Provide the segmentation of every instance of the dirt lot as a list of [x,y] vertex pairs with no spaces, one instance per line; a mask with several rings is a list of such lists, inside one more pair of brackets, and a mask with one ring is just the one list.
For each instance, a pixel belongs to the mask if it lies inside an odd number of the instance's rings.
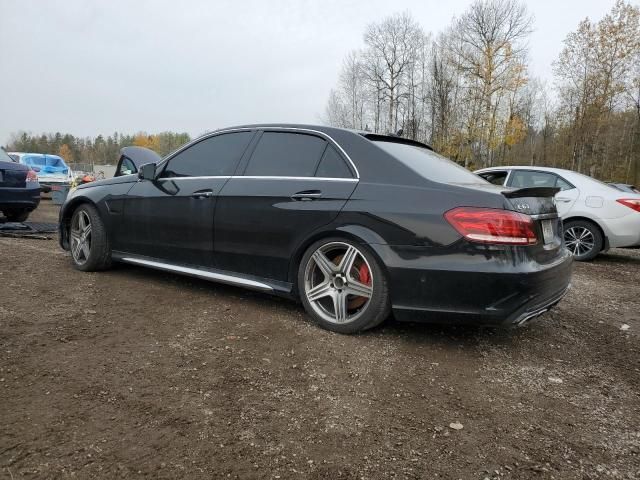
[[[514,478],[640,478],[640,251],[614,250],[591,263],[576,265],[572,292],[555,310],[530,327],[510,332],[392,323],[362,336],[340,336],[312,326],[299,305],[260,294],[131,266],[120,266],[106,273],[87,274],[75,271],[55,240],[0,239],[0,478],[330,478],[438,478],[457,479]],[[55,222],[56,208],[46,200],[31,219]]]

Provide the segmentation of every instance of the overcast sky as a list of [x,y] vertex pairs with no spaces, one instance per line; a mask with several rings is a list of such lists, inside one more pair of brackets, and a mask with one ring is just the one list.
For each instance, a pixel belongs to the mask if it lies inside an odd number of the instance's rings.
[[[121,132],[185,131],[192,135],[234,124],[274,121],[319,123],[329,91],[335,84],[344,54],[363,45],[362,36],[367,25],[395,12],[409,11],[427,32],[437,33],[468,7],[470,0],[256,1],[176,1],[0,0],[0,143],[6,143],[10,133],[22,130],[34,133],[63,131],[83,136]],[[535,18],[535,30],[529,42],[532,73],[552,83],[551,63],[558,55],[564,38],[585,16],[599,20],[612,6],[615,0],[532,0],[527,3]]]

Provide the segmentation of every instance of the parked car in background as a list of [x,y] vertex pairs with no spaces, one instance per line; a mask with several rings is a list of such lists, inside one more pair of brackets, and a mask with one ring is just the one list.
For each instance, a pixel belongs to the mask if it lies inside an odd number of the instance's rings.
[[162,162],[162,157],[155,152],[145,147],[131,146],[123,147],[120,151],[120,157],[115,172],[114,177],[133,174],[137,174],[140,167],[145,164],[154,163],[156,164]]
[[[401,138],[327,127],[279,124],[237,127],[210,133],[189,143],[160,162],[141,165],[137,173],[85,184],[72,191],[60,211],[60,245],[71,253],[72,266],[83,271],[103,270],[116,261],[169,271],[300,299],[309,315],[322,327],[342,333],[360,332],[383,322],[392,310],[398,320],[459,321],[481,325],[521,325],[557,304],[569,287],[572,257],[562,245],[560,222],[553,201],[554,188],[528,188],[516,191],[494,186],[416,141]],[[527,203],[526,213],[517,209]]]
[[26,220],[31,212],[37,207],[40,201],[40,186],[35,172],[28,167],[17,162],[11,157],[0,147],[0,210],[9,221],[16,222],[22,222]]
[[52,187],[68,185],[73,181],[73,173],[60,156],[56,155],[35,153],[9,152],[9,155],[18,159],[19,163],[26,165],[36,172],[42,191],[47,192],[51,191]]
[[640,194],[640,190],[637,189],[634,185],[619,183],[610,183],[608,184],[619,190],[624,192]]
[[542,167],[509,166],[507,167],[495,167],[479,170],[474,172],[491,183],[519,189],[534,187],[555,187],[561,189],[555,196],[558,211],[564,223],[564,243],[577,260],[590,260],[600,253],[614,247],[640,247],[640,194],[622,191],[612,186],[576,172],[562,169]]

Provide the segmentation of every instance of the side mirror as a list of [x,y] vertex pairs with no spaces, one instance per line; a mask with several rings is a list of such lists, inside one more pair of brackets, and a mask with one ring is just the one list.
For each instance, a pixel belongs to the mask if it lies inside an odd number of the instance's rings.
[[138,172],[138,178],[142,180],[154,180],[156,175],[156,163],[148,163],[150,164],[145,164],[141,166]]

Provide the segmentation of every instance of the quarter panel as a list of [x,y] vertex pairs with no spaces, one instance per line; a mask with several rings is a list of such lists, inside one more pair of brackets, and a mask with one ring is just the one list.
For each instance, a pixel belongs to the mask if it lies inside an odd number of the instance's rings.
[[438,246],[449,245],[462,237],[445,220],[443,214],[453,208],[467,205],[491,208],[504,208],[506,200],[501,195],[469,188],[432,183],[422,187],[361,182],[339,215],[338,224],[361,225],[377,233],[384,242],[391,245]]

